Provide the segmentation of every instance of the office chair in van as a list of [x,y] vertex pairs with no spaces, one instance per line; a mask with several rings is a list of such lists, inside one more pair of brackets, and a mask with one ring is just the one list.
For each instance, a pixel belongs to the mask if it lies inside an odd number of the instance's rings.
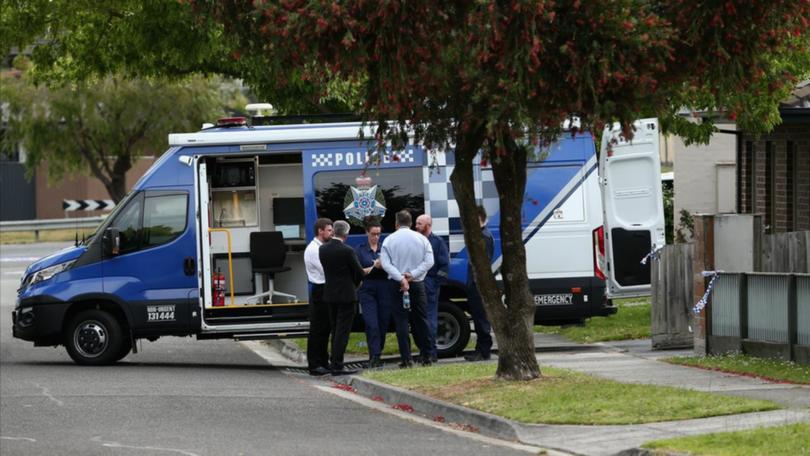
[[257,286],[258,294],[248,298],[246,303],[263,304],[266,297],[272,303],[272,296],[282,296],[297,302],[297,296],[274,290],[274,274],[290,271],[292,269],[284,265],[286,256],[286,247],[282,233],[277,231],[269,231],[267,232],[250,232],[250,256],[252,264],[252,269]]

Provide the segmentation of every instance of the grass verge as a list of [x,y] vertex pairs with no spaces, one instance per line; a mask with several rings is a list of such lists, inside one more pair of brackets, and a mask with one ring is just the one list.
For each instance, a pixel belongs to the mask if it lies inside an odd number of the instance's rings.
[[753,400],[669,387],[619,383],[567,370],[543,367],[541,378],[525,382],[513,382],[495,379],[495,363],[465,363],[401,370],[387,370],[363,373],[367,378],[419,392],[445,401],[527,423],[598,425],[633,424],[699,418],[777,409],[777,405],[769,401]]
[[617,314],[606,317],[594,317],[587,320],[583,325],[573,326],[534,326],[535,332],[554,334],[559,334],[575,342],[584,343],[645,338],[650,337],[651,333],[651,307],[649,298],[632,298],[613,301],[618,307]]
[[695,356],[667,358],[663,360],[670,363],[751,376],[774,381],[803,384],[810,384],[810,366],[801,365],[793,362],[774,359],[752,357],[742,354],[713,356]]
[[655,441],[644,444],[643,448],[673,452],[680,454],[723,456],[757,456],[761,455],[782,456],[810,455],[810,424],[804,423],[755,429],[736,432],[718,433]]
[[19,232],[4,232],[0,233],[0,244],[26,244],[38,242],[60,242],[75,241],[77,232],[80,240],[84,236],[89,236],[95,232],[95,228],[90,229],[72,229],[46,230],[40,231],[40,235],[39,240],[36,240],[35,235],[33,231]]

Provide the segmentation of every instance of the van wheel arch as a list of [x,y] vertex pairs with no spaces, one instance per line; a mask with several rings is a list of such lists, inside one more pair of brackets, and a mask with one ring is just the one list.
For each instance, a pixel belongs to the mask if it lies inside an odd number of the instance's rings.
[[126,314],[120,305],[112,301],[106,300],[92,299],[94,300],[84,300],[74,301],[65,313],[62,324],[63,334],[66,332],[68,324],[76,315],[85,310],[91,309],[102,310],[107,312],[114,316],[123,329],[127,334],[131,334],[129,320]]

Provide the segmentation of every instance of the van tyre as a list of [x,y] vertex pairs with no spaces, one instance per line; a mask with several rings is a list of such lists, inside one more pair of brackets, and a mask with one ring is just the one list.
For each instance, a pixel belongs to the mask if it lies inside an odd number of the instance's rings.
[[122,343],[121,345],[121,349],[118,354],[115,358],[115,361],[119,361],[124,358],[130,353],[132,349],[133,343],[130,337],[123,337]]
[[453,357],[459,356],[468,344],[470,337],[470,326],[468,317],[462,309],[453,303],[447,302],[440,302],[438,310],[438,320],[436,341],[438,356],[442,358]]
[[69,355],[79,365],[105,365],[113,363],[127,354],[129,350],[125,351],[125,335],[120,324],[114,316],[104,310],[90,309],[81,312],[71,319],[66,334],[65,346]]

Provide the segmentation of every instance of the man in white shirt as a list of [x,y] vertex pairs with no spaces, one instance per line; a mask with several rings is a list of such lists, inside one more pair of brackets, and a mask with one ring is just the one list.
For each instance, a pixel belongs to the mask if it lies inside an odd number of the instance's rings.
[[[412,218],[407,209],[396,213],[396,223],[397,231],[387,237],[382,245],[380,257],[382,267],[388,275],[393,302],[392,315],[395,325],[399,349],[402,360],[400,367],[405,368],[411,366],[413,362],[410,349],[410,341],[408,329],[409,320],[413,327],[415,341],[420,350],[420,362],[424,365],[431,364],[430,356],[431,348],[434,344],[428,322],[426,311],[427,298],[423,281],[434,262],[432,247],[426,237],[410,229]],[[403,308],[403,295],[406,291],[410,297],[410,308]]]
[[309,373],[314,376],[330,374],[328,347],[331,326],[330,321],[329,309],[323,300],[325,277],[319,256],[319,249],[321,245],[331,240],[333,233],[333,222],[327,218],[320,218],[315,222],[314,229],[315,236],[305,249],[304,256],[305,267],[310,286],[309,313],[310,327],[308,337],[307,357]]

